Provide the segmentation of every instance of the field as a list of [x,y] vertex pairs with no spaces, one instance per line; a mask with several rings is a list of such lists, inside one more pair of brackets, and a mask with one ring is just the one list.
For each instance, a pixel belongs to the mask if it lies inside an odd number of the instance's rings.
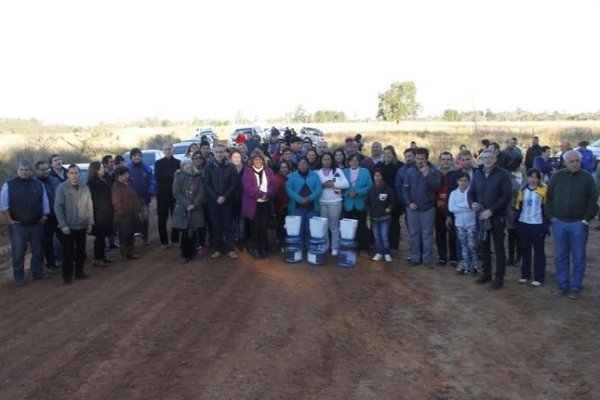
[[[553,238],[547,238],[548,263],[546,284],[538,288],[517,284],[518,268],[508,266],[505,288],[496,292],[475,284],[470,277],[459,276],[449,268],[412,268],[404,261],[407,254],[406,230],[403,226],[403,241],[391,265],[374,262],[362,255],[355,269],[338,269],[330,256],[326,267],[284,264],[279,253],[259,262],[243,252],[238,260],[196,260],[184,266],[178,263],[178,249],[159,250],[154,232],[154,246],[139,248],[143,258],[127,263],[114,263],[107,269],[86,268],[92,278],[63,289],[59,276],[18,289],[12,285],[6,237],[0,236],[0,398],[13,400],[112,399],[166,400],[177,399],[384,399],[435,400],[594,400],[600,398],[598,387],[600,348],[600,232],[590,228],[588,267],[582,298],[576,300],[554,297]],[[420,145],[456,150],[462,142],[473,148],[483,136],[499,140],[515,135],[527,142],[533,131],[541,137],[541,143],[556,143],[561,137],[600,137],[600,124],[593,124],[481,126],[475,135],[467,124],[431,124],[425,125],[362,124],[323,126],[330,143],[341,143],[346,135],[361,132],[368,143],[375,138],[404,148],[413,138]],[[112,149],[138,145],[159,135],[187,138],[191,127],[176,128],[115,128],[100,145]],[[22,151],[29,134],[3,134],[3,141]],[[48,152],[67,133],[53,132],[46,148],[30,151]]]

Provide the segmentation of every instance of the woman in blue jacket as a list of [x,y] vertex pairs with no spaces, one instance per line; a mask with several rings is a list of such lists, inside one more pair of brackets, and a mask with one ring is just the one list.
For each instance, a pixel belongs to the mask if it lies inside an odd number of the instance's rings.
[[305,244],[307,244],[309,239],[309,219],[315,215],[319,215],[319,207],[318,200],[322,191],[321,181],[315,172],[309,170],[308,160],[304,157],[299,157],[297,165],[297,170],[288,177],[286,184],[286,190],[289,197],[288,214],[302,217],[301,234],[305,239]]
[[349,167],[343,170],[344,174],[351,186],[343,192],[343,217],[358,220],[357,235],[359,250],[363,250],[368,252],[370,239],[368,230],[366,224],[366,216],[367,212],[366,203],[367,194],[373,185],[371,174],[366,168],[359,167],[360,161],[357,155],[353,154],[348,159]]

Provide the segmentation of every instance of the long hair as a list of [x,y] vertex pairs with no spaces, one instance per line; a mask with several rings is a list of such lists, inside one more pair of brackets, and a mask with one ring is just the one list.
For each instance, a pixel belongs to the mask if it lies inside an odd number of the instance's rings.
[[92,180],[93,179],[100,179],[99,172],[101,168],[101,163],[97,161],[96,161],[89,163],[88,171],[88,175],[87,180],[88,182]]

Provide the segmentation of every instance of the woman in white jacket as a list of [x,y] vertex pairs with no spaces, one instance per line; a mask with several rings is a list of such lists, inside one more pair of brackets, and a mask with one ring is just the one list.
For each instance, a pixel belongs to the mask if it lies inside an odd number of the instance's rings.
[[457,268],[457,272],[461,274],[466,275],[477,272],[478,261],[477,252],[477,225],[476,212],[472,210],[468,202],[467,196],[470,182],[470,178],[469,174],[464,172],[459,174],[457,178],[458,188],[451,192],[448,203],[448,211],[454,214],[455,228],[456,233],[461,245],[461,250],[463,262],[463,266]]
[[[349,188],[349,183],[341,169],[333,167],[333,155],[326,151],[321,157],[319,169],[316,172],[323,186],[323,190],[319,199],[320,211],[320,216],[328,219],[328,226],[331,233],[331,249],[332,255],[337,255],[339,244],[339,221],[342,208],[342,190]],[[329,246],[328,234],[326,235],[327,242]]]

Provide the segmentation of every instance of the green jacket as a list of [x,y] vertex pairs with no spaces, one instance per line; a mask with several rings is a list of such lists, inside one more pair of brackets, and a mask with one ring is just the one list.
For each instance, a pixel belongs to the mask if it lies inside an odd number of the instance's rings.
[[583,220],[589,221],[593,219],[597,212],[596,202],[598,198],[598,190],[591,175],[583,169],[581,169],[573,174],[566,169],[562,169],[553,174],[548,186],[545,210],[546,216],[551,219],[554,218],[567,222],[571,222]]

